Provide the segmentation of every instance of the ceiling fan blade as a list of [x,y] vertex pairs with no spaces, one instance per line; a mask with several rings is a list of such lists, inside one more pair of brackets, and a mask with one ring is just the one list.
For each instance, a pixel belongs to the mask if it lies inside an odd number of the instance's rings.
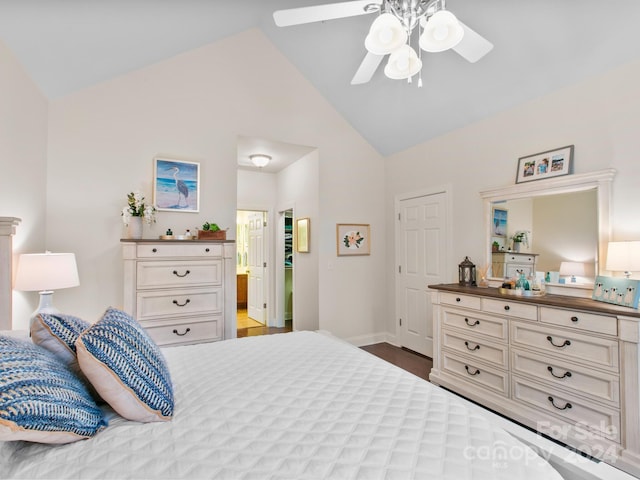
[[484,38],[465,24],[459,21],[464,30],[464,35],[461,41],[452,49],[471,63],[475,63],[488,53],[493,49],[493,44]]
[[351,85],[355,85],[362,84],[369,82],[380,64],[385,55],[378,55],[367,52],[367,54],[363,60],[354,76],[351,81]]
[[370,5],[380,5],[383,0],[357,0],[352,1],[297,8],[275,11],[273,15],[276,26],[282,27],[315,22],[355,16],[370,13],[377,10],[370,11],[365,8]]

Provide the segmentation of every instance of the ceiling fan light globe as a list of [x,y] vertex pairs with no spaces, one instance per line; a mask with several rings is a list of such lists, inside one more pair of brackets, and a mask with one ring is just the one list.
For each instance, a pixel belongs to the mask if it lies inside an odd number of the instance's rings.
[[422,62],[418,57],[414,49],[406,44],[390,54],[388,62],[384,70],[385,75],[389,78],[398,80],[409,78],[419,72],[422,67]]
[[430,52],[439,52],[447,50],[456,46],[462,39],[464,35],[464,30],[453,13],[445,10],[439,10],[430,17],[426,22],[424,26],[424,31],[419,40],[420,49]]
[[402,45],[407,41],[407,33],[399,20],[393,15],[389,13],[385,13],[378,16],[371,25],[369,33],[365,39],[365,47],[371,53],[378,55],[385,55],[390,53]]

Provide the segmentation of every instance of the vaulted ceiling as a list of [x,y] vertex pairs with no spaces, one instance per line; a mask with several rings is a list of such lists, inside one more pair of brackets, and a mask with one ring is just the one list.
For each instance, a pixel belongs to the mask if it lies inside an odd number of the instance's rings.
[[274,10],[326,3],[320,0],[0,0],[0,38],[18,58],[47,97],[56,98],[86,87],[250,28],[260,28],[271,41],[364,137],[383,155],[387,156],[483,118],[628,62],[640,60],[640,2],[634,0],[448,0],[446,7],[465,23],[494,44],[494,49],[476,64],[469,63],[454,52],[423,53],[423,87],[384,77],[382,65],[368,84],[351,86],[350,81],[366,52],[363,41],[376,14],[371,14],[285,28],[275,27],[272,15]]

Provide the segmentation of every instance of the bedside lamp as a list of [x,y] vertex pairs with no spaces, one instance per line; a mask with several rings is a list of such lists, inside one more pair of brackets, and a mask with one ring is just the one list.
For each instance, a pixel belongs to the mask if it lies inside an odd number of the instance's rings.
[[571,283],[576,283],[576,276],[585,276],[585,267],[584,263],[580,262],[561,262],[559,274],[565,276],[571,276]]
[[39,291],[40,297],[40,303],[32,318],[41,313],[60,313],[52,304],[54,290],[78,286],[79,280],[75,256],[73,253],[54,253],[48,252],[41,254],[20,254],[14,288],[18,290],[29,291]]
[[640,241],[623,241],[621,242],[608,242],[606,269],[612,271],[623,271],[628,279],[633,271],[640,271]]

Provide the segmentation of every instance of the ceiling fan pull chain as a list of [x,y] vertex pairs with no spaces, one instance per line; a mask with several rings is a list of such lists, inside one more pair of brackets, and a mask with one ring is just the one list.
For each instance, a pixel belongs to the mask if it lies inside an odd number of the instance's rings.
[[[423,84],[422,77],[422,67],[419,71],[418,86],[418,88],[422,88]],[[422,32],[422,26],[420,22],[418,22],[418,37],[419,39]],[[422,56],[422,50],[423,49],[419,48],[418,49],[419,60],[422,62],[421,58]]]

